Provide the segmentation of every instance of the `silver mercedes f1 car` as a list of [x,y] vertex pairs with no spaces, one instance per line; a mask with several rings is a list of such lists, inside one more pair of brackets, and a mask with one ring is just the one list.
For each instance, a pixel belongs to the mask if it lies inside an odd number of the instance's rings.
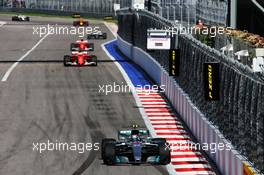
[[134,128],[132,129],[122,130],[118,131],[118,140],[107,138],[102,140],[101,147],[102,147],[101,152],[101,156],[103,160],[104,164],[108,165],[125,164],[135,164],[133,165],[144,164],[165,165],[169,164],[171,160],[170,149],[169,145],[164,138],[154,138],[150,137],[148,130],[144,129],[138,129]]

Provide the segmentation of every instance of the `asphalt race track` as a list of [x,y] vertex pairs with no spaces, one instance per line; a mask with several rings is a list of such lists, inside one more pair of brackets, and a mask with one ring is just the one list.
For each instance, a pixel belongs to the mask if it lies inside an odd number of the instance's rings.
[[[0,175],[7,175],[88,175],[123,175],[127,174],[150,175],[167,174],[165,167],[159,166],[105,166],[100,158],[100,151],[86,151],[82,153],[75,151],[45,151],[41,153],[33,149],[33,143],[45,143],[49,140],[53,142],[96,143],[105,137],[117,138],[117,130],[135,123],[144,126],[143,120],[137,108],[132,93],[114,93],[106,95],[99,92],[99,85],[106,85],[115,82],[120,84],[125,81],[116,66],[107,56],[101,48],[101,44],[107,40],[95,40],[95,53],[98,57],[99,62],[97,67],[64,67],[62,62],[64,54],[69,54],[70,43],[79,38],[75,35],[49,35],[15,67],[5,82],[0,81]],[[60,23],[72,25],[72,19],[67,19],[32,17],[30,22],[11,22],[11,16],[0,15],[0,20],[8,23],[0,27],[0,79],[2,79],[8,69],[40,40],[39,36],[33,34],[33,26]],[[115,38],[103,23],[96,23],[91,26],[98,26],[108,33],[108,40]]]

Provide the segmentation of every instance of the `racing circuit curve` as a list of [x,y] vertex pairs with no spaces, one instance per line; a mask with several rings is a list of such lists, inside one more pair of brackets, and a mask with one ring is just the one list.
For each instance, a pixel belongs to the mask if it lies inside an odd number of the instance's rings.
[[[63,67],[63,55],[70,53],[69,44],[77,40],[79,36],[65,35],[47,35],[41,39],[36,35],[32,35],[32,26],[60,23],[72,26],[72,20],[55,18],[35,17],[29,22],[22,23],[10,21],[11,17],[6,15],[0,15],[0,20],[7,23],[0,28],[0,54],[0,78],[5,81],[0,82],[1,89],[0,94],[1,101],[0,110],[0,138],[1,142],[0,153],[0,174],[16,175],[21,174],[38,174],[43,175],[54,174],[59,175],[72,174],[76,175],[85,174],[112,174],[116,175],[133,174],[148,175],[169,174],[165,166],[105,166],[100,158],[100,151],[88,151],[81,153],[74,151],[46,151],[42,153],[32,150],[32,143],[42,143],[48,140],[53,142],[100,143],[104,137],[115,138],[119,129],[137,123],[144,128],[145,124],[136,101],[131,93],[114,93],[107,95],[98,92],[98,85],[105,85],[114,83],[121,84],[126,82],[116,65],[117,63],[108,56],[101,47],[107,40],[94,40],[94,52],[98,59],[98,67]],[[102,31],[107,32],[108,40],[115,39],[113,35],[103,22],[93,21],[91,25],[100,27]],[[141,102],[149,101],[140,96]],[[155,123],[154,117],[148,118]],[[157,100],[165,101],[159,96]],[[206,171],[210,169],[201,169]]]

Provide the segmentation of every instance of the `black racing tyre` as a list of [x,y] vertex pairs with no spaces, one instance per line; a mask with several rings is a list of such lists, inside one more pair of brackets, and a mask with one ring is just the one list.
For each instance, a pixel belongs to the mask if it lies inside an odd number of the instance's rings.
[[104,150],[105,152],[105,145],[108,143],[112,143],[116,142],[116,140],[111,138],[104,138],[106,139],[102,139],[101,144],[101,158],[104,159],[104,154],[105,156],[104,152],[105,154]]
[[160,145],[162,145],[166,144],[166,139],[164,138],[152,138],[152,143]]
[[103,33],[102,37],[103,35],[103,39],[107,39],[107,33]]
[[85,21],[83,25],[84,26],[89,26],[89,22],[87,21]]
[[12,21],[16,21],[16,17],[13,16],[12,19]]
[[110,142],[109,144],[109,142],[105,144],[104,152],[104,156],[103,160],[104,164],[109,165],[114,165],[115,163],[115,143]]
[[30,21],[30,18],[28,17],[26,17],[26,21]]
[[71,51],[75,51],[73,48],[75,47],[75,43],[71,43],[70,48]]
[[160,155],[159,160],[159,164],[164,165],[166,165],[170,163],[171,161],[171,156],[169,146],[168,148],[166,144],[162,145],[160,145],[159,148],[159,157]]
[[94,55],[92,55],[92,62],[94,62],[93,66],[97,66],[97,57]]
[[91,52],[92,51],[94,51],[94,43],[90,43]]
[[64,58],[63,63],[64,61],[64,66],[69,66],[69,63],[68,62],[72,61],[70,59],[72,58],[68,55],[65,55]]

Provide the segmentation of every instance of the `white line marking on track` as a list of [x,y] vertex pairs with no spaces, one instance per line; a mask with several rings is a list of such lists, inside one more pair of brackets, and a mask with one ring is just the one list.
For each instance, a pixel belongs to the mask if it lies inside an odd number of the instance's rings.
[[7,23],[3,21],[0,21],[0,27],[1,27]]
[[3,77],[1,81],[3,82],[7,81],[8,78],[12,72],[19,63],[20,62],[26,57],[35,49],[36,49],[39,44],[50,34],[48,33],[38,41],[34,46],[21,57],[14,63],[11,65],[11,66],[6,72]]
[[[104,24],[108,29],[115,37],[116,38],[117,37],[117,33],[114,33],[114,30],[113,32],[109,25],[105,22],[104,23]],[[113,41],[113,40],[112,39],[112,41]]]

